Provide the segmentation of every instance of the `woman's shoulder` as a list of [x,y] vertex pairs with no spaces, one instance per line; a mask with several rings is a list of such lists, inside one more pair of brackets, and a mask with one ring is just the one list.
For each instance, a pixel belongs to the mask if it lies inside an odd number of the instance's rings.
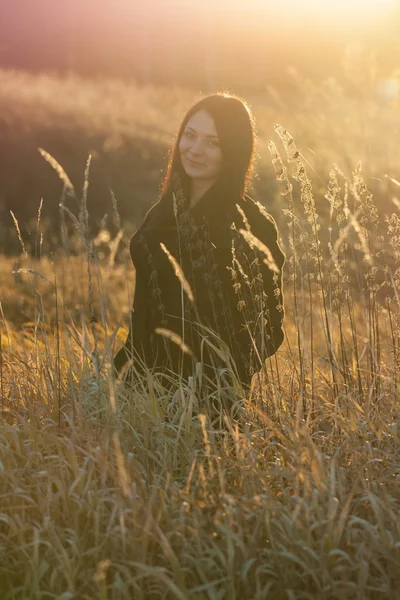
[[151,206],[147,211],[145,215],[141,225],[139,227],[136,233],[143,228],[147,226],[158,211],[159,207],[160,207],[161,201],[159,200]]
[[159,200],[151,206],[147,211],[144,216],[143,220],[131,238],[131,241],[139,237],[144,230],[149,228],[154,218],[159,211],[160,204],[160,200]]
[[135,257],[134,263],[138,261],[138,255],[145,239],[142,235],[151,228],[151,223],[154,217],[157,212],[157,208],[159,204],[159,200],[149,208],[146,213],[141,223],[137,229],[131,237],[129,242],[130,252],[132,259]]

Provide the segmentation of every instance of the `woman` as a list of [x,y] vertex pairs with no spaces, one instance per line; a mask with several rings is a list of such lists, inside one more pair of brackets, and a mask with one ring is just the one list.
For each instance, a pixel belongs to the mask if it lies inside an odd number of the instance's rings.
[[[118,373],[130,358],[138,372],[145,366],[179,373],[185,377],[192,375],[197,363],[202,363],[203,373],[215,377],[215,368],[228,367],[244,385],[249,385],[253,374],[261,369],[266,358],[274,354],[283,341],[282,323],[284,314],[282,305],[281,272],[285,257],[279,246],[277,229],[274,221],[261,206],[244,193],[253,169],[255,135],[252,117],[248,106],[236,97],[226,94],[215,94],[202,99],[189,110],[182,122],[170,159],[160,199],[147,213],[143,222],[131,240],[130,249],[136,272],[134,307],[126,343],[116,356],[114,363]],[[175,274],[171,255],[180,266],[186,282]],[[255,247],[253,234],[259,241]]]

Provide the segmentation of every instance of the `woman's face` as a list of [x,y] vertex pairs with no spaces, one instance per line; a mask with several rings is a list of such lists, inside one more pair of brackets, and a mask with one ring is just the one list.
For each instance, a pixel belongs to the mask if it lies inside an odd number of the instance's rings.
[[212,183],[217,180],[221,170],[223,157],[218,136],[213,119],[205,110],[200,110],[190,118],[182,134],[179,144],[180,159],[183,167],[187,175],[192,178]]

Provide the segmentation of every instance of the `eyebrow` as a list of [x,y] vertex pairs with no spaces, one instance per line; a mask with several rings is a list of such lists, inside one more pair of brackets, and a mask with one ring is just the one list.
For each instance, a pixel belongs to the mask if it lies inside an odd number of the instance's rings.
[[[194,128],[190,126],[186,126],[185,130],[187,129],[192,131],[196,133],[198,132],[194,129]],[[216,135],[207,135],[206,137],[210,138],[214,138],[218,139],[218,136]]]

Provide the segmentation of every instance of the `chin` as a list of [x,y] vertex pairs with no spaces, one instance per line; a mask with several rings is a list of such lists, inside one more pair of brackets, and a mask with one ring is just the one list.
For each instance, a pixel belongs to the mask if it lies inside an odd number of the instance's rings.
[[195,168],[185,167],[184,169],[186,174],[190,177],[193,178],[199,178],[199,172]]

